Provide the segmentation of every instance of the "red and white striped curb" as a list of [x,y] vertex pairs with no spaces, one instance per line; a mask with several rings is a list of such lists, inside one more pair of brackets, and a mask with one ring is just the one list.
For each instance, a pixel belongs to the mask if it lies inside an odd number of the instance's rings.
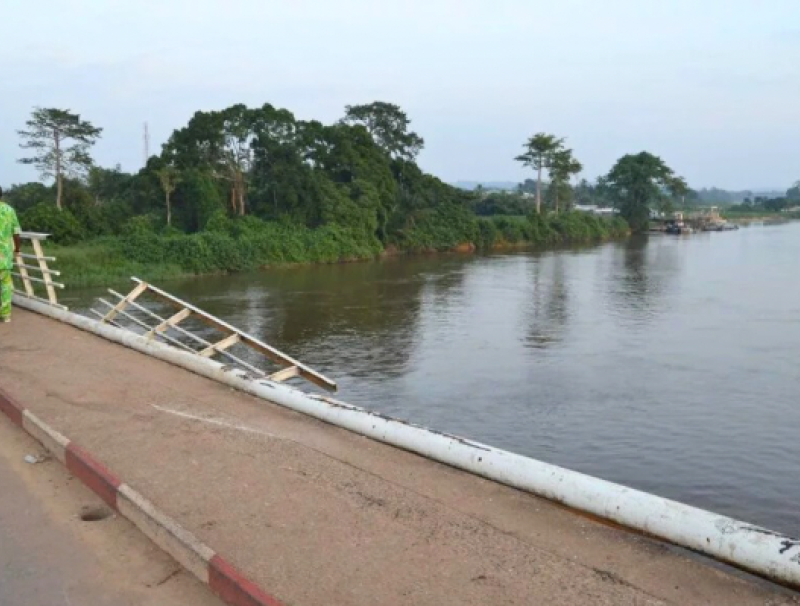
[[130,521],[151,540],[209,587],[212,592],[230,606],[284,606],[281,602],[268,594],[244,576],[222,557],[169,517],[157,509],[153,504],[114,474],[97,459],[81,447],[50,427],[29,410],[22,407],[10,396],[0,388],[0,411],[39,442],[74,475],[111,507]]

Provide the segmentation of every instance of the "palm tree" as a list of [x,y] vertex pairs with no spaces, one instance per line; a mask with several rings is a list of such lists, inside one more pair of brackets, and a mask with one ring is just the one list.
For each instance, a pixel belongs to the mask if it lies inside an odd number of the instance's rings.
[[536,210],[538,215],[541,211],[541,193],[542,173],[544,168],[550,168],[554,154],[562,149],[564,140],[556,137],[555,135],[543,133],[537,133],[528,140],[524,145],[525,152],[514,159],[531,168],[537,172],[536,203]]

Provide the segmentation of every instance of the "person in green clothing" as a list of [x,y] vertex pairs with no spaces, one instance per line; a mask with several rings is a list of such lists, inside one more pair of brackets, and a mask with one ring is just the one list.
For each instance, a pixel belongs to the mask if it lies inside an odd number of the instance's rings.
[[13,208],[2,200],[3,193],[0,187],[0,322],[10,322],[13,292],[12,273],[15,255],[20,253],[20,227],[16,213]]

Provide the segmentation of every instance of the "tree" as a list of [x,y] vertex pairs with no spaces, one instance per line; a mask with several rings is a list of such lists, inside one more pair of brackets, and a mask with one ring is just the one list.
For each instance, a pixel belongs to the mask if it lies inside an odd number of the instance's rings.
[[25,184],[13,185],[4,192],[5,198],[11,206],[13,206],[18,213],[22,213],[35,206],[51,201],[53,196],[53,190],[52,186],[46,186],[39,182],[30,182]]
[[772,198],[766,199],[763,203],[763,207],[767,210],[774,212],[779,212],[783,210],[787,207],[789,202],[787,198]]
[[536,189],[536,181],[529,179],[525,179],[523,182],[518,184],[517,189],[520,193],[527,193],[531,194],[535,193]]
[[74,114],[67,110],[52,108],[36,108],[32,113],[32,118],[26,122],[27,130],[17,131],[24,140],[20,148],[32,150],[33,156],[18,160],[21,164],[34,165],[44,179],[55,178],[56,184],[56,204],[59,210],[62,208],[63,182],[64,176],[79,177],[93,164],[88,150],[100,136],[102,129],[94,127],[90,122],[82,120],[79,114]]
[[160,183],[165,195],[166,213],[167,211],[166,219],[167,225],[171,226],[172,219],[171,196],[177,187],[181,180],[179,171],[173,165],[166,165],[156,171]]
[[250,109],[240,103],[221,111],[205,112],[196,112],[185,128],[175,131],[165,147],[164,159],[182,170],[197,169],[209,172],[214,178],[228,183],[231,209],[234,214],[245,215],[249,206],[247,199],[253,177],[263,178],[265,170],[274,170],[276,157],[300,161],[292,155],[291,149],[296,133],[296,124],[293,116],[287,110],[277,110],[267,103],[261,108]]
[[686,197],[689,193],[690,189],[686,181],[683,177],[676,177],[667,182],[667,189],[674,199],[680,199],[681,207],[685,206]]
[[635,155],[627,155],[620,158],[605,178],[604,183],[613,194],[615,204],[634,232],[645,231],[649,225],[650,207],[663,199],[664,191],[678,187],[683,181],[658,157],[646,151]]
[[568,149],[560,149],[552,154],[551,162],[549,168],[551,183],[554,193],[555,211],[559,213],[559,203],[562,191],[569,189],[569,183],[572,176],[578,174],[583,170],[583,166],[578,160],[574,158],[572,150]]
[[110,202],[122,201],[127,198],[130,192],[132,177],[131,175],[122,171],[121,167],[118,163],[113,169],[108,169],[96,166],[90,166],[86,179],[86,184],[90,193],[93,197],[95,202],[95,206],[102,206]]
[[377,101],[367,105],[346,106],[345,115],[341,122],[347,124],[364,126],[373,138],[376,144],[392,158],[413,162],[424,146],[424,139],[408,129],[410,121],[405,113],[399,106],[389,103]]
[[786,198],[790,201],[796,203],[800,202],[800,181],[797,181],[794,186],[787,190],[786,194]]
[[541,197],[542,173],[545,168],[549,168],[553,159],[553,155],[563,147],[563,139],[557,138],[555,135],[543,133],[537,133],[528,140],[524,146],[525,152],[514,159],[531,168],[537,172],[536,195],[536,210],[537,214],[541,212]]

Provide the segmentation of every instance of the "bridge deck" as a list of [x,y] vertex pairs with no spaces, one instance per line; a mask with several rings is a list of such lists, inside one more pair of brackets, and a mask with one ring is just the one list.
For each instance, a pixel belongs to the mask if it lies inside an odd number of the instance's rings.
[[706,564],[656,542],[593,521],[537,498],[367,439],[232,390],[224,386],[52,320],[17,310],[12,324],[0,326],[0,385],[44,420],[91,451],[156,504],[278,598],[295,605],[450,604],[796,604],[795,594]]

